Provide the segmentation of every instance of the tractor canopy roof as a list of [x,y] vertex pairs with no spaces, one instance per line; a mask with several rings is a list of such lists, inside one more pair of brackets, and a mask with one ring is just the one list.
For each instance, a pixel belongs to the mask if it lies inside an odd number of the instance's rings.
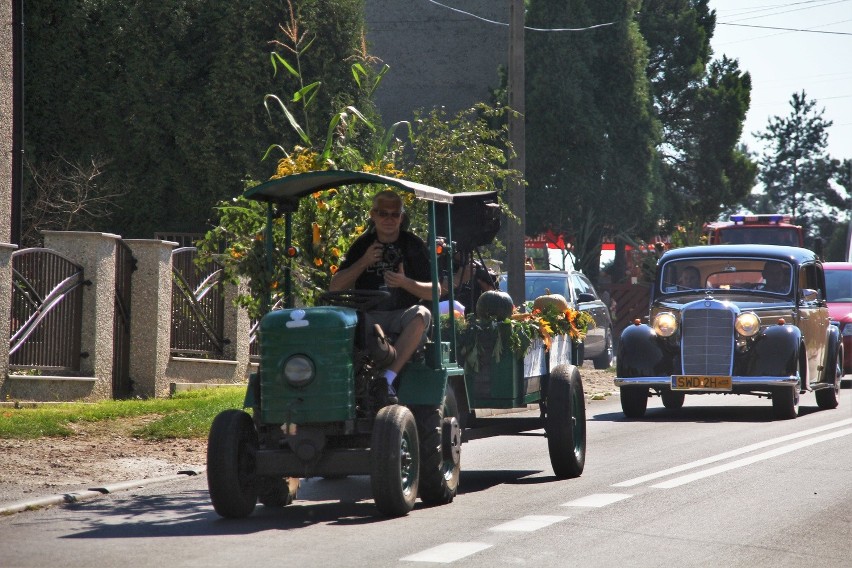
[[301,198],[316,192],[347,185],[366,184],[378,184],[389,185],[414,194],[419,199],[449,204],[453,203],[453,194],[443,190],[408,180],[395,178],[371,173],[342,170],[323,170],[289,175],[281,178],[271,180],[247,190],[243,196],[249,199],[280,204],[288,203],[293,204]]

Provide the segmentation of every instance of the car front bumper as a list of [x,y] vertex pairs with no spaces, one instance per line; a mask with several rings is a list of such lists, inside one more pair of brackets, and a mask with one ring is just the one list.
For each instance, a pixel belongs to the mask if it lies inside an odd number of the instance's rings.
[[[740,392],[754,390],[760,390],[760,387],[796,387],[800,380],[794,375],[792,376],[732,376],[732,390],[683,390],[677,391],[686,393],[713,392]],[[614,381],[615,386],[622,387],[640,386],[658,388],[671,388],[672,382],[672,376],[646,376],[642,377],[617,377]]]

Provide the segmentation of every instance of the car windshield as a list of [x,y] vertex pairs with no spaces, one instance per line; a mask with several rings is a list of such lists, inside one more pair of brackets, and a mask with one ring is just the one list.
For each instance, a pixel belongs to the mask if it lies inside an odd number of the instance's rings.
[[710,289],[723,290],[751,290],[781,294],[789,294],[791,287],[791,264],[782,261],[758,258],[701,258],[683,259],[667,262],[661,266],[660,291],[665,294],[671,294]]
[[719,229],[719,244],[773,244],[791,246],[800,246],[798,230],[794,228],[774,227],[761,227],[743,228],[741,225],[736,227]]
[[[568,277],[564,274],[555,273],[553,276],[547,274],[541,275],[536,275],[528,273],[525,276],[525,300],[528,301],[534,300],[540,296],[550,294],[559,294],[570,299],[570,292],[567,287],[568,283]],[[507,291],[508,283],[508,276],[505,275],[500,279],[499,286],[502,291]]]
[[852,270],[826,270],[825,275],[827,294],[827,302],[852,302]]

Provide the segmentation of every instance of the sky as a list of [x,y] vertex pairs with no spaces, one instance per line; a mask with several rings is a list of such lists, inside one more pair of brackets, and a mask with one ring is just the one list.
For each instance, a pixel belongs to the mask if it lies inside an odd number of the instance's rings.
[[[754,136],[754,132],[766,130],[770,116],[788,117],[791,111],[790,101],[794,92],[805,91],[809,100],[817,100],[816,109],[824,109],[823,118],[834,122],[828,131],[828,154],[837,159],[852,159],[852,0],[710,0],[709,5],[717,13],[717,25],[711,43],[716,59],[724,55],[738,60],[740,69],[750,73],[752,80],[751,106],[746,119],[741,140],[754,152],[760,152],[765,144]],[[787,30],[764,28],[789,28]]]

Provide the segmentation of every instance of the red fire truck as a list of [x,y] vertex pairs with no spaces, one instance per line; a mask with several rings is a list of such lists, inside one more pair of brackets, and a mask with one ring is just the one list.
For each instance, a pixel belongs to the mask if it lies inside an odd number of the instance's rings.
[[804,247],[804,234],[801,226],[793,224],[791,216],[779,214],[758,214],[752,215],[738,214],[731,216],[729,221],[723,221],[707,223],[704,228],[707,244],[774,244]]

